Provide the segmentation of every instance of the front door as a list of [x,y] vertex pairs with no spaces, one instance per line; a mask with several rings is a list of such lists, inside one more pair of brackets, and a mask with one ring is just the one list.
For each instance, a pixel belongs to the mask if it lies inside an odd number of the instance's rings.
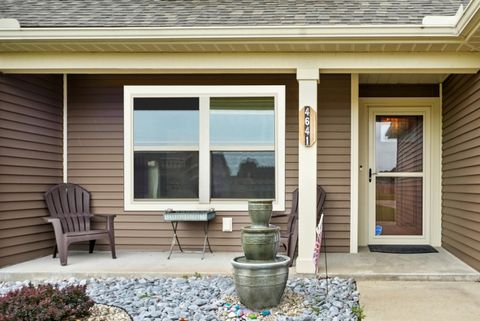
[[426,212],[426,198],[429,188],[426,178],[428,151],[429,144],[427,130],[429,123],[429,112],[427,108],[404,107],[392,108],[370,107],[368,113],[369,117],[368,184],[368,244],[424,244],[429,242],[427,234],[429,230]]

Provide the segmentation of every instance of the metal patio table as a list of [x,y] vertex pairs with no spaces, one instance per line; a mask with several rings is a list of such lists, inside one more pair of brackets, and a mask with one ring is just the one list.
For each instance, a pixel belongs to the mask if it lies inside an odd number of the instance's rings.
[[203,261],[207,244],[208,244],[209,253],[213,253],[209,241],[208,234],[209,222],[216,217],[216,213],[214,210],[202,211],[179,211],[167,210],[164,214],[164,220],[171,222],[173,231],[173,235],[171,244],[168,259],[170,259],[176,242],[181,252],[183,252],[177,233],[178,222],[204,222],[204,239],[202,255],[202,259]]

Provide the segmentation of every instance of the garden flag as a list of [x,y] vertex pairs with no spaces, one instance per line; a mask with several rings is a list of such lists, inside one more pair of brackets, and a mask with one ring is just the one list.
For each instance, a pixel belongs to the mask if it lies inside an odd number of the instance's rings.
[[313,259],[315,267],[315,272],[317,272],[321,251],[322,240],[323,228],[323,222],[324,214],[322,214],[318,225],[316,228],[316,236],[314,250],[313,255]]

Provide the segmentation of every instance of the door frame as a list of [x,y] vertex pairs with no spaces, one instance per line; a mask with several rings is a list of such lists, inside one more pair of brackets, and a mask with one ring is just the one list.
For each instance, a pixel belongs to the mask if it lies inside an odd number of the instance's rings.
[[365,246],[373,241],[369,234],[371,223],[369,212],[370,190],[374,184],[368,182],[368,174],[370,155],[370,110],[381,110],[391,114],[399,114],[411,112],[425,112],[424,139],[424,153],[425,157],[423,210],[424,210],[423,229],[423,236],[399,236],[375,238],[374,244],[428,244],[435,246],[441,246],[441,103],[440,98],[385,98],[359,98],[359,105],[359,173],[358,189],[359,211],[358,229],[359,235],[359,246]]

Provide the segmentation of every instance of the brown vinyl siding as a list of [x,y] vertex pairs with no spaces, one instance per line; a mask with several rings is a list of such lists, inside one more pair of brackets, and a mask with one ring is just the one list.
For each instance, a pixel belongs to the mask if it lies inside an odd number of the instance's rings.
[[326,245],[330,251],[339,252],[348,252],[350,244],[350,124],[351,120],[350,75],[322,75],[318,90],[318,131],[317,170],[318,184],[324,188],[327,194],[325,208]]
[[43,221],[42,217],[48,215],[42,194],[52,185],[62,181],[62,76],[20,75],[0,75],[0,262],[0,266],[8,265],[52,253],[54,237],[51,227]]
[[[68,173],[70,182],[81,184],[92,192],[92,202],[93,210],[98,213],[114,213],[119,214],[116,220],[116,240],[119,248],[135,249],[166,250],[170,244],[172,233],[170,223],[164,222],[161,212],[123,212],[123,85],[286,85],[286,205],[288,213],[291,204],[292,192],[298,185],[298,85],[295,75],[277,74],[259,75],[69,75],[68,150],[69,154]],[[325,76],[319,88],[321,101],[319,113],[319,166],[318,170],[319,184],[325,186],[328,194],[326,210],[327,218],[327,244],[337,251],[348,251],[349,224],[350,98],[350,76]],[[248,215],[244,212],[220,212],[211,226],[210,233],[211,243],[214,251],[241,251],[240,236],[240,229],[249,223]],[[197,248],[203,243],[201,226],[197,224],[179,224],[179,240],[188,248]],[[233,233],[226,233],[221,231],[222,217],[233,217]],[[286,218],[274,218],[272,222],[285,228]]]
[[359,96],[362,97],[439,97],[439,84],[359,84]]
[[480,270],[480,74],[475,75],[460,75],[450,76],[443,85],[443,159],[442,218],[442,246],[478,270]]

